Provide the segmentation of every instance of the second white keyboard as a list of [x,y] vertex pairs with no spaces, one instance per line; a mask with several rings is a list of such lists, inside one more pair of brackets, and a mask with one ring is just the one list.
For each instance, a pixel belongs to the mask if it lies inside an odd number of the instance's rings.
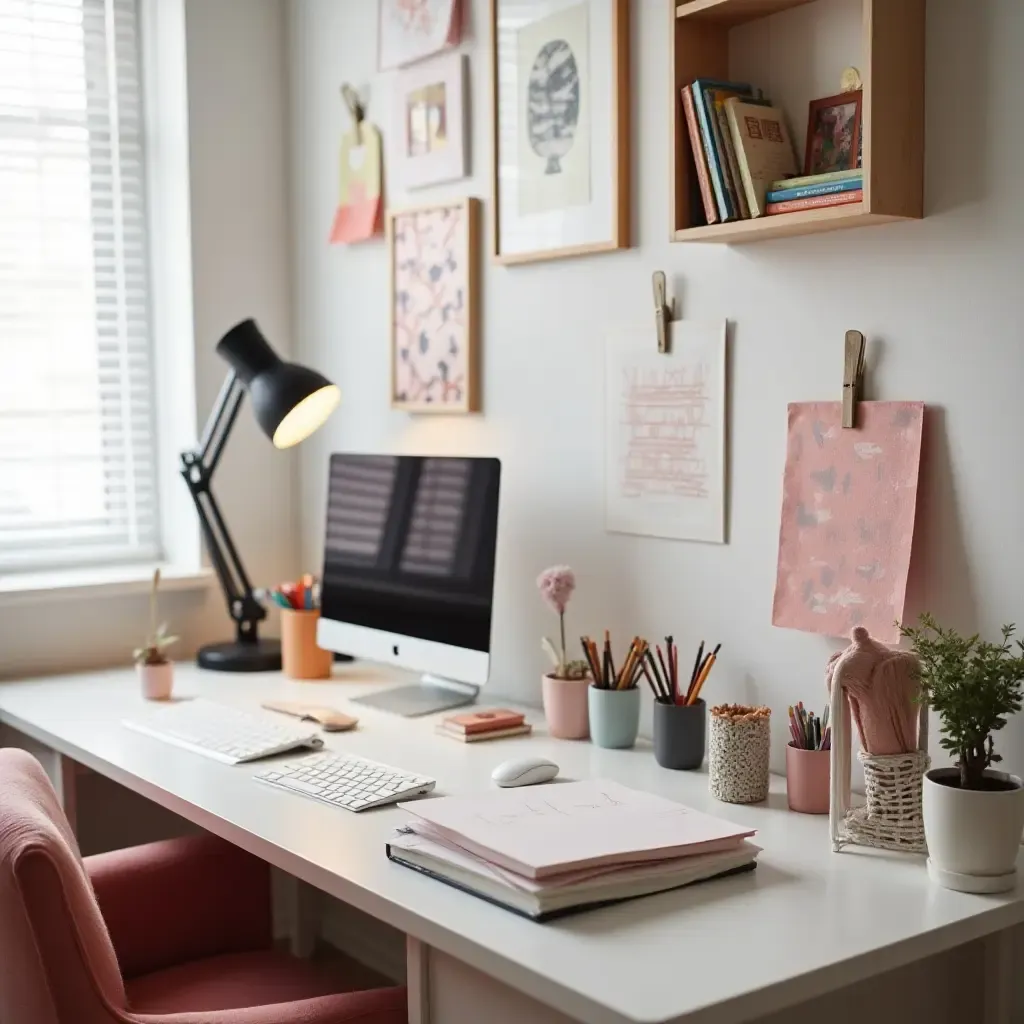
[[271,766],[253,776],[260,781],[316,799],[327,804],[356,812],[425,794],[434,789],[435,780],[370,760],[345,754],[327,752],[297,760]]

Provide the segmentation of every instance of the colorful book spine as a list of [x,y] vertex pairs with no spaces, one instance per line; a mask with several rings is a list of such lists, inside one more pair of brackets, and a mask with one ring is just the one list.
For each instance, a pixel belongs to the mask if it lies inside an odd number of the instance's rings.
[[849,191],[821,196],[775,203],[768,203],[765,210],[768,215],[780,214],[815,208],[834,206],[855,203],[863,200],[863,189]]
[[699,78],[692,85],[694,102],[701,128],[701,133],[708,162],[710,176],[722,221],[735,220],[737,215],[732,205],[725,182],[721,152],[715,145],[715,130],[717,126],[717,120],[709,103],[708,91],[718,88],[727,89],[737,92],[750,93],[750,86]]
[[681,90],[685,118],[687,125],[701,197],[707,223],[712,224],[719,221],[719,213],[715,196],[709,176],[707,155],[704,148],[700,127],[694,103],[692,87],[688,85]]
[[715,99],[714,104],[718,127],[718,134],[726,160],[726,183],[739,218],[750,219],[751,212],[743,185],[740,169],[729,124],[724,99]]
[[857,177],[846,180],[809,186],[797,187],[769,191],[766,196],[766,201],[770,203],[782,202],[844,192],[863,188],[862,178]]
[[863,170],[860,166],[852,169],[807,176],[779,179],[771,183],[769,189],[773,191],[803,187],[863,177]]

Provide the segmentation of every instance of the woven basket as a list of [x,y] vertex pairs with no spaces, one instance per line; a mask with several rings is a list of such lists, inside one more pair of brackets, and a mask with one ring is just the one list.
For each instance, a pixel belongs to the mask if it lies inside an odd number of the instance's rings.
[[922,794],[923,776],[930,763],[927,747],[928,719],[927,708],[923,703],[920,708],[917,751],[888,755],[873,755],[862,751],[857,754],[864,770],[866,803],[863,807],[851,808],[850,778],[852,732],[848,699],[839,681],[835,677],[831,691],[832,727],[830,831],[833,850],[837,852],[849,844],[916,853],[926,852],[922,812]]

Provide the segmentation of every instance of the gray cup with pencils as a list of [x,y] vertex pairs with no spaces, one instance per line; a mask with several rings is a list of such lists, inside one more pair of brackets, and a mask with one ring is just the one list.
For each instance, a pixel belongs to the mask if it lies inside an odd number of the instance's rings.
[[655,697],[653,716],[654,753],[657,763],[663,767],[676,770],[697,770],[703,762],[706,740],[706,703],[699,695],[715,663],[721,644],[706,654],[703,641],[699,646],[685,690],[681,684],[678,646],[669,635],[665,640],[665,651],[658,645],[656,660],[649,652],[644,674]]
[[640,694],[638,684],[641,673],[643,653],[646,642],[635,636],[626,657],[618,669],[615,664],[609,632],[605,630],[604,651],[600,653],[596,644],[589,636],[581,638],[584,653],[594,680],[588,691],[588,710],[591,741],[597,746],[612,749],[630,748],[635,744],[639,728]]

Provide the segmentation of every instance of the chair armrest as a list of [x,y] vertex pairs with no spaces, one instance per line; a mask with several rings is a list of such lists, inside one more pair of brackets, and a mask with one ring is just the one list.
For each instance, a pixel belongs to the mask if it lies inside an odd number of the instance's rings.
[[404,987],[391,988],[341,994],[267,1006],[205,1012],[162,1015],[131,1015],[132,1024],[408,1024],[407,992]]
[[268,948],[272,941],[270,870],[265,862],[212,835],[202,834],[148,844],[85,858],[85,864],[123,974],[126,979],[185,962],[219,954]]

